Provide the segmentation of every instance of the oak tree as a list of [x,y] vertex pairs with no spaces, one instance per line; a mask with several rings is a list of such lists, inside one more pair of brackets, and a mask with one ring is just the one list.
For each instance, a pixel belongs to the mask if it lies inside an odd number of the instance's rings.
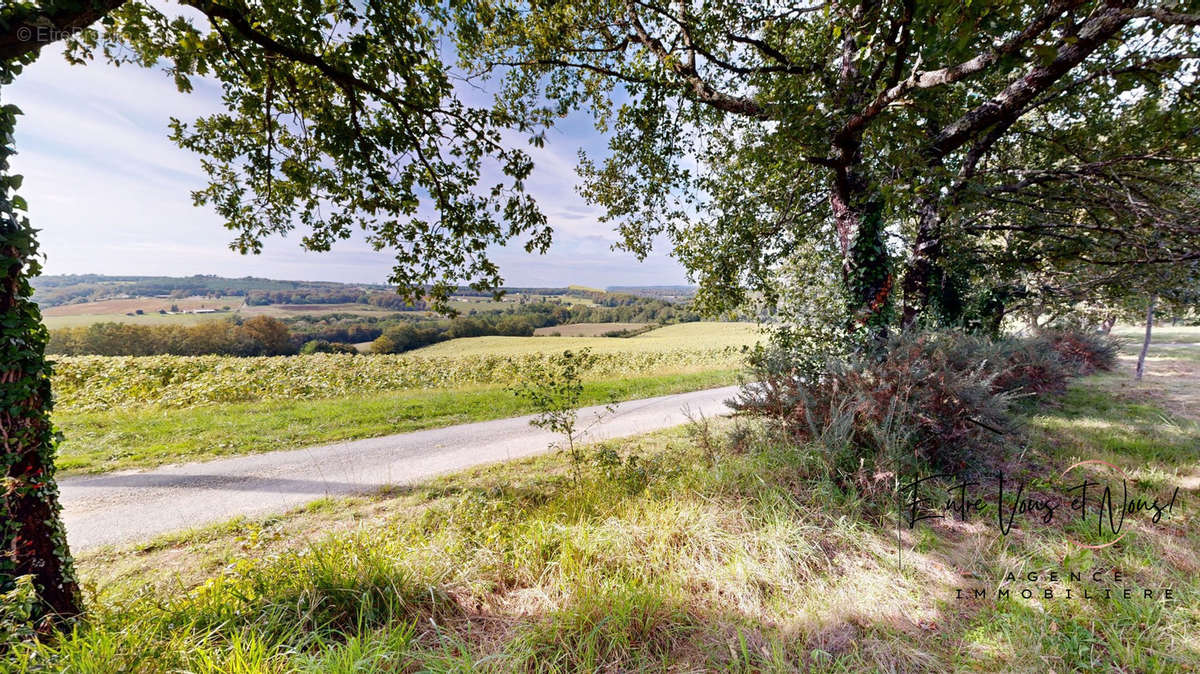
[[[840,284],[840,311],[849,327],[875,335],[900,318],[907,324],[939,314],[937,297],[951,268],[977,249],[997,246],[996,230],[974,227],[981,218],[1004,221],[1009,215],[999,191],[1015,185],[1017,194],[1070,162],[1078,172],[1114,167],[1136,171],[1159,162],[1196,160],[1195,38],[1199,3],[1126,0],[1014,0],[954,1],[872,0],[778,3],[751,0],[697,3],[686,0],[591,0],[571,3],[494,1],[477,15],[491,30],[474,34],[467,53],[477,68],[505,72],[504,106],[518,116],[547,123],[572,110],[588,109],[609,137],[609,155],[582,160],[583,194],[603,207],[631,250],[644,255],[659,234],[669,237],[680,260],[701,285],[701,299],[711,311],[737,306],[753,296],[777,301],[779,270],[813,262],[824,275],[830,255]],[[1155,122],[1113,145],[1139,112],[1162,111]],[[1015,143],[1026,149],[1019,158],[1010,151]]]

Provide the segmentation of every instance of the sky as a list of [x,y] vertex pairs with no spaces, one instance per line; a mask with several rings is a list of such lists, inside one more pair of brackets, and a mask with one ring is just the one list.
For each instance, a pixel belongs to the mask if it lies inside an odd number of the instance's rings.
[[[220,109],[219,90],[209,83],[199,83],[192,94],[179,94],[171,80],[160,71],[96,62],[83,66],[68,66],[57,46],[51,46],[3,92],[3,102],[17,105],[24,113],[17,121],[14,172],[25,175],[21,193],[29,203],[29,215],[39,234],[47,274],[191,275],[254,276],[280,279],[385,283],[392,262],[389,252],[375,252],[359,237],[337,243],[329,254],[302,251],[298,234],[268,240],[261,255],[243,256],[227,248],[232,235],[212,211],[192,205],[190,193],[206,184],[199,158],[168,141],[170,116],[186,120]],[[685,284],[684,271],[662,245],[643,263],[629,254],[610,250],[617,238],[610,226],[599,222],[600,211],[583,200],[575,190],[577,150],[603,151],[605,139],[583,119],[575,119],[550,133],[544,149],[529,148],[537,166],[527,185],[555,229],[555,241],[547,255],[528,255],[517,242],[491,251],[508,286],[585,286]]]

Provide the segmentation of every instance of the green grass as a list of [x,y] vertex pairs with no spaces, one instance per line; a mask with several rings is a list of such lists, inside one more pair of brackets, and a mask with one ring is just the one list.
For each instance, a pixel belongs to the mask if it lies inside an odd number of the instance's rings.
[[[1152,343],[1200,343],[1200,326],[1179,326],[1173,327],[1166,323],[1152,328]],[[1135,344],[1139,348],[1144,336],[1144,325],[1140,326],[1114,326],[1111,332],[1115,336],[1121,337]]]
[[750,345],[761,339],[757,327],[754,323],[723,322],[694,322],[667,326],[630,338],[536,336],[538,337],[507,337],[497,336],[454,339],[410,352],[420,356],[477,355],[512,355],[530,353],[541,353],[571,349],[589,348],[596,352],[648,352]]
[[[99,412],[63,412],[54,414],[54,421],[65,437],[56,462],[63,473],[99,472],[303,447],[335,441],[370,437],[531,413],[529,404],[504,388],[495,386],[425,391],[406,391],[330,399],[278,401],[225,404],[185,409],[140,408]],[[736,382],[737,372],[726,370],[587,382],[585,386],[586,405],[704,389]]]
[[[580,487],[574,487],[559,456],[549,455],[466,471],[418,485],[351,499],[325,499],[283,515],[236,521],[131,546],[87,552],[79,564],[93,610],[87,624],[47,646],[23,646],[11,654],[11,671],[137,672],[394,671],[798,671],[1191,672],[1200,661],[1200,512],[1194,500],[1200,484],[1200,458],[1181,449],[1200,447],[1200,426],[1147,401],[1153,382],[1122,390],[1113,381],[1126,372],[1078,382],[1058,406],[1030,418],[1028,469],[1048,474],[1083,456],[1120,461],[1142,483],[1185,490],[1170,521],[1155,525],[1137,520],[1127,541],[1092,552],[1065,543],[1062,529],[1029,520],[1004,538],[988,523],[924,523],[902,534],[905,566],[898,568],[889,490],[873,496],[831,481],[811,447],[795,447],[761,426],[723,420],[704,431],[682,428],[600,445]],[[1061,592],[1091,587],[1091,580],[1006,583],[1006,573],[1048,569],[1086,571],[1122,569],[1130,587],[1175,589],[1176,599],[1064,600]],[[1028,587],[1040,590],[1032,599],[956,599],[955,588]],[[1147,433],[1169,446],[1165,453],[1127,444],[1136,434]],[[1053,601],[1038,596],[1046,586],[1061,594]]]

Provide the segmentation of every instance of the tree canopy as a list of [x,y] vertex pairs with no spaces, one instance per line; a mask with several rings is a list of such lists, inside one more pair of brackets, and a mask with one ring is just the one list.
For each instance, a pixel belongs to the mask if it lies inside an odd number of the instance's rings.
[[904,320],[963,320],[947,308],[1003,303],[1016,288],[980,282],[1003,261],[1027,269],[1059,264],[1169,264],[1196,258],[1198,238],[1184,207],[1159,207],[1152,196],[1189,186],[1197,156],[1196,42],[1197,4],[1083,0],[951,2],[880,0],[786,4],[751,2],[703,3],[605,0],[577,3],[513,3],[497,0],[479,12],[489,27],[466,51],[478,68],[507,68],[503,106],[518,117],[548,123],[570,110],[588,109],[609,135],[609,155],[583,160],[584,195],[604,207],[630,250],[644,254],[657,234],[667,234],[678,256],[701,285],[701,298],[711,310],[730,308],[756,296],[778,301],[780,271],[800,266],[816,274],[837,274],[844,315],[852,327],[885,326],[902,316],[894,308],[902,292]]

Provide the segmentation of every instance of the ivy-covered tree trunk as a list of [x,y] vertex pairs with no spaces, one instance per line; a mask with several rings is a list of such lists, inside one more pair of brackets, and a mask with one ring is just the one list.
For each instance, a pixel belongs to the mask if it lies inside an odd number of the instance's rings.
[[892,317],[893,276],[891,259],[886,244],[882,200],[873,197],[860,178],[850,174],[846,180],[838,180],[830,200],[843,259],[842,278],[847,314],[852,332],[865,333],[866,339],[880,339],[886,336]]
[[[13,154],[12,135],[17,109],[9,105],[0,107],[0,458],[5,476],[0,499],[0,591],[11,590],[19,576],[31,576],[40,599],[39,616],[58,618],[74,616],[81,611],[81,600],[61,519],[55,475],[54,459],[57,437],[50,420],[51,398],[50,367],[43,356],[48,336],[37,305],[31,301],[29,278],[39,273],[35,232],[21,212],[25,205],[15,193],[21,177],[9,174],[8,158]],[[8,72],[0,70],[0,87],[7,83]]]

